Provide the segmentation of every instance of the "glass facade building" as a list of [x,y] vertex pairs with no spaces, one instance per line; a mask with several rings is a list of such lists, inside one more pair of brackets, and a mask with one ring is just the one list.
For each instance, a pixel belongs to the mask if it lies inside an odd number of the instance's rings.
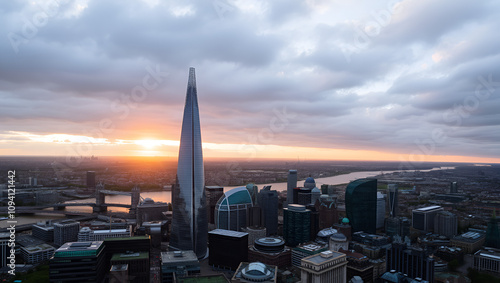
[[206,201],[206,197],[204,187],[204,170],[200,123],[195,73],[195,69],[190,67],[180,143],[176,183],[173,187],[172,192],[172,200],[173,210],[172,227],[170,247],[175,250],[193,250],[199,258],[205,257],[207,250],[207,241],[208,225]]
[[248,208],[253,206],[252,200],[250,194],[246,188],[247,187],[238,187],[227,192],[220,198],[216,205],[215,210],[215,223],[217,228],[220,229],[239,231],[242,227],[246,227],[247,214]]
[[363,231],[371,234],[375,234],[377,221],[377,179],[359,179],[349,183],[346,189],[345,198],[346,214],[352,227],[353,232]]
[[278,232],[278,194],[276,190],[270,190],[271,186],[266,186],[258,193],[258,205],[262,208],[264,219],[264,225],[267,230],[267,236],[272,235],[276,235]]

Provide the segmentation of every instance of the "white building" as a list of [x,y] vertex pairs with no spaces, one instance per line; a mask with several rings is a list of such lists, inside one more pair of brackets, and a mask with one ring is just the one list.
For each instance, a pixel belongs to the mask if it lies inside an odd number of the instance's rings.
[[78,241],[80,242],[93,241],[102,241],[107,238],[109,238],[130,237],[131,235],[129,230],[125,229],[114,229],[96,230],[92,230],[88,227],[83,227],[78,234]]

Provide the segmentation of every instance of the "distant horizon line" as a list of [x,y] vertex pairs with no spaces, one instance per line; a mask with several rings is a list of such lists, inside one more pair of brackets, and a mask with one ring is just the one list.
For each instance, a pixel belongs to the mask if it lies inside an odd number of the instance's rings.
[[[256,157],[249,160],[248,158],[226,157],[204,157],[203,160],[229,160],[242,162],[263,161],[267,161],[272,160],[276,161],[299,162],[297,163],[304,162],[376,162],[397,163],[408,164],[404,167],[409,167],[409,165],[417,166],[420,164],[432,164],[430,163],[439,164],[500,164],[500,162],[469,162],[447,161],[428,161],[410,162],[398,160],[371,160],[349,159],[301,159],[279,158],[274,158]],[[126,155],[99,155],[95,156],[71,156],[69,157],[82,158],[114,158],[143,159],[178,159],[178,156],[148,156]],[[28,157],[45,158],[67,158],[67,156],[61,155],[0,155],[0,158],[24,158]]]

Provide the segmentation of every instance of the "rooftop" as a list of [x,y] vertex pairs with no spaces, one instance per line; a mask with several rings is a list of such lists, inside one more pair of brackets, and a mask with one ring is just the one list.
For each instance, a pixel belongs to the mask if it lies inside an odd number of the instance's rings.
[[419,212],[423,212],[439,209],[443,207],[439,206],[428,206],[430,207],[425,207],[416,209],[413,211]]
[[55,250],[55,248],[49,245],[44,243],[45,244],[41,244],[33,246],[22,247],[22,249],[26,250],[28,252],[33,253],[31,252],[36,252],[48,250]]
[[103,241],[95,241],[91,242],[70,242],[66,243],[56,250],[54,257],[64,257],[85,256],[93,256],[97,255],[99,251],[103,248]]
[[345,258],[346,256],[345,254],[329,250],[321,253],[309,256],[302,259],[302,261],[303,261],[311,263],[318,265],[331,260],[343,257]]
[[164,263],[172,263],[179,262],[194,261],[198,262],[198,258],[194,252],[195,251],[189,250],[187,251],[183,251],[177,252],[179,251],[162,252],[161,255],[161,262]]
[[210,231],[209,234],[214,234],[227,236],[241,238],[248,235],[248,233],[243,232],[239,232],[230,230],[220,229],[217,229]]
[[132,260],[149,259],[149,252],[137,252],[133,253],[116,253],[112,255],[111,261],[115,261]]

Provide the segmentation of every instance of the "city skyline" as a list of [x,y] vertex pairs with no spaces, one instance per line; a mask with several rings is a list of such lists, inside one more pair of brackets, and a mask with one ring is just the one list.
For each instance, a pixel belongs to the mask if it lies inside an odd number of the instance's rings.
[[148,1],[134,3],[86,1],[40,3],[23,1],[1,4],[0,33],[5,35],[0,44],[2,53],[0,73],[0,155],[119,156],[178,156],[182,101],[177,94],[183,92],[185,69],[191,65],[197,68],[204,94],[201,98],[205,157],[347,160],[435,161],[500,163],[499,127],[500,123],[498,88],[500,84],[498,40],[493,36],[500,20],[495,16],[500,7],[494,0],[477,3],[444,1],[381,1],[361,2],[296,1],[292,6],[284,1],[245,3],[241,1],[171,1],[167,3]]

